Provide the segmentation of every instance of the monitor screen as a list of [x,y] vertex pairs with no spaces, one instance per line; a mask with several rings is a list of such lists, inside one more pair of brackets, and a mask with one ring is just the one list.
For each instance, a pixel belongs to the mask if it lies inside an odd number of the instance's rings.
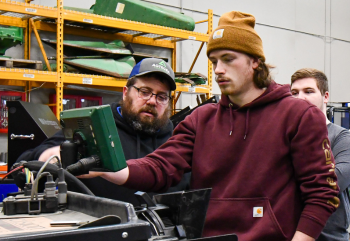
[[79,143],[78,152],[78,159],[89,157],[96,155],[101,159],[101,168],[115,172],[127,167],[126,162],[116,126],[111,109],[109,105],[102,105],[100,106],[89,107],[66,110],[61,112],[60,116],[64,134],[66,139],[73,142]]

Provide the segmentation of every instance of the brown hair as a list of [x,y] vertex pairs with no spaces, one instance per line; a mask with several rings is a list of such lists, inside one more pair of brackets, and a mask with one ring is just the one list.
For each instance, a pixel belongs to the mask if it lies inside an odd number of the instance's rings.
[[328,84],[328,80],[325,74],[321,71],[316,69],[310,68],[302,68],[304,69],[297,70],[291,77],[291,84],[292,84],[297,80],[307,78],[313,78],[316,80],[316,84],[322,95],[325,95],[326,92],[329,91]]
[[265,63],[262,58],[259,58],[259,65],[254,71],[253,81],[256,86],[261,89],[269,86],[272,80],[271,74],[270,73],[270,69],[272,69],[276,67]]

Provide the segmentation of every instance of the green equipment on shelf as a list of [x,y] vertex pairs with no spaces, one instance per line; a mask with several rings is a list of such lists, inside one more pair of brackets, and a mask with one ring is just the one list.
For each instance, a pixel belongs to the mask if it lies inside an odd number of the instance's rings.
[[206,84],[207,80],[207,77],[199,73],[191,73],[179,72],[175,72],[175,82],[180,83],[184,83],[194,85]]
[[94,14],[113,17],[123,19],[146,23],[163,26],[186,30],[193,31],[195,27],[195,23],[193,19],[180,13],[165,9],[150,3],[145,2],[138,0],[96,0],[93,10]]
[[117,60],[111,59],[64,59],[64,64],[70,65],[79,70],[83,73],[90,73],[92,74],[97,73],[111,76],[119,78],[128,78],[134,65],[136,64],[134,57],[125,57]]
[[0,55],[4,55],[7,49],[23,43],[23,30],[22,28],[14,27],[4,27],[0,26]]
[[[123,42],[124,41],[119,40],[115,40],[109,43],[100,42],[94,41],[87,41],[63,40],[64,52],[65,56],[76,56],[73,58],[78,58],[78,56],[85,56],[88,58],[95,58],[93,57],[102,58],[112,58],[116,59],[121,58],[127,56],[133,56],[137,62],[144,58],[159,58],[168,61],[168,58],[159,57],[154,55],[139,52],[135,52],[129,43],[126,47]],[[56,40],[42,39],[42,42],[56,49],[57,43],[56,45]]]
[[[97,53],[117,54],[122,55],[132,55],[132,53],[129,49],[125,48],[123,41],[119,40],[115,40],[107,44],[103,42],[91,41],[64,40],[63,43],[64,50],[64,54],[68,56],[80,56],[84,55],[86,56],[93,55],[97,55]],[[48,39],[42,39],[42,42],[56,49],[57,41]]]

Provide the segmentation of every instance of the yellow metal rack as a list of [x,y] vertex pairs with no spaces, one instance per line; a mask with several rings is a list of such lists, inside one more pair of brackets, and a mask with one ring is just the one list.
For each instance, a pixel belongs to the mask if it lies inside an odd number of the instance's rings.
[[[33,87],[39,86],[45,83],[45,87],[56,88],[57,103],[56,114],[57,118],[62,110],[63,87],[68,84],[72,84],[85,86],[88,85],[94,88],[121,91],[127,80],[104,76],[75,74],[63,73],[63,34],[69,34],[92,37],[90,36],[97,36],[101,39],[112,40],[119,39],[126,42],[167,48],[172,50],[172,67],[176,71],[176,43],[180,41],[189,40],[202,42],[201,46],[194,60],[189,72],[191,71],[205,42],[207,42],[213,27],[213,14],[212,10],[208,10],[208,19],[196,23],[208,22],[208,33],[200,33],[143,23],[86,13],[63,9],[63,0],[57,0],[57,8],[42,6],[28,3],[31,1],[26,0],[26,3],[6,0],[0,0],[0,25],[6,25],[24,28],[25,37],[24,58],[30,60],[30,35],[33,29],[35,33],[37,30],[55,32],[57,33],[57,72],[32,70],[26,69],[12,69],[0,67],[0,75],[1,85],[11,85],[24,86],[26,91],[30,91]],[[175,96],[174,107],[182,91],[187,92],[205,93],[209,98],[212,94],[212,67],[210,61],[208,61],[208,84],[193,87],[187,84],[177,84],[177,95]]]

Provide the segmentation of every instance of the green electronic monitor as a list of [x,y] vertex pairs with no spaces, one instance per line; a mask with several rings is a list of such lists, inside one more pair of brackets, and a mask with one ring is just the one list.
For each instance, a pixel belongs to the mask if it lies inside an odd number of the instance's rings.
[[77,160],[95,155],[96,155],[101,159],[101,168],[104,169],[115,172],[121,170],[127,166],[116,126],[111,109],[109,105],[103,105],[101,106],[87,107],[62,111],[60,114],[61,123],[63,127],[63,132],[67,140],[72,142],[79,143]]

